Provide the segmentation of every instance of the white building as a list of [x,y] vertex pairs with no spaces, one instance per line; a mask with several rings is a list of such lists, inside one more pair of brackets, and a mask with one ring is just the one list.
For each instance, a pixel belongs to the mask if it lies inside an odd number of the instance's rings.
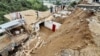
[[67,4],[67,5],[74,1],[79,2],[81,0],[43,0],[44,3],[56,3],[58,1],[61,3]]

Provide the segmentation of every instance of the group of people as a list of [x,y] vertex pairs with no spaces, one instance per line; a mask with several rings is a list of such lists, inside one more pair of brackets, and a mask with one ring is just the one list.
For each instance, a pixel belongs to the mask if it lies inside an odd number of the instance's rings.
[[57,12],[65,9],[65,5],[60,5],[53,7],[52,5],[50,8],[50,13],[56,13]]
[[[52,5],[50,8],[50,13],[57,13],[59,11],[64,10],[66,6],[64,5],[58,5],[53,7]],[[36,11],[37,19],[39,18],[39,11]]]

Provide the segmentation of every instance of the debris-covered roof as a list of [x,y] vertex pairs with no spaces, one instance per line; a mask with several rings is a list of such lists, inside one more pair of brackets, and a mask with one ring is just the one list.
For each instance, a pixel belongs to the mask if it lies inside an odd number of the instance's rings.
[[[26,11],[21,11],[19,12],[25,20],[28,25],[32,24],[33,23],[38,21],[36,11],[34,10],[24,10]],[[40,12],[39,10],[39,18],[42,18],[47,17],[51,14],[50,13],[49,11]],[[12,20],[12,16],[10,15],[13,13],[8,14],[5,15],[3,16],[9,19]]]

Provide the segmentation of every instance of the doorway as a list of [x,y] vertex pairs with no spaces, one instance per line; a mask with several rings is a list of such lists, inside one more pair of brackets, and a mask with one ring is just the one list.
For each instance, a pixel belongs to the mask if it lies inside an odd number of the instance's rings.
[[43,22],[39,24],[41,30],[42,27],[44,27],[44,22]]

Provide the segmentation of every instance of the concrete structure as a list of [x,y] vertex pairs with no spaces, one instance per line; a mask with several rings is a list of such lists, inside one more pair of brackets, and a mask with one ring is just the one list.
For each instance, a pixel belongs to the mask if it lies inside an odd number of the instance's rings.
[[51,3],[45,3],[43,4],[49,8],[52,6],[53,7],[57,6]]
[[100,9],[100,4],[94,3],[92,4],[79,4],[78,7],[83,8],[85,8],[89,10],[99,11]]
[[33,28],[34,28],[36,32],[39,31],[40,31],[41,24],[44,24],[41,26],[43,26],[51,30],[52,30],[53,24],[57,26],[56,27],[55,30],[59,29],[61,25],[61,24],[50,20],[48,21],[40,21],[36,23],[35,23]]
[[68,5],[70,5],[70,3],[74,2],[74,1],[78,3],[80,0],[60,0],[61,3]]
[[97,2],[95,3],[100,3],[100,0],[81,0],[87,2],[88,3],[92,3]]
[[57,11],[59,12],[52,15],[57,18],[57,17],[66,18],[67,16],[67,15],[71,14],[71,11],[67,11],[61,10],[63,11]]
[[13,26],[18,26],[26,24],[24,23],[26,22],[22,19],[19,19],[15,20],[5,23],[1,25],[0,26],[1,29],[5,29],[9,28]]
[[[39,10],[39,19],[37,19],[37,15],[35,10],[27,10],[23,11],[19,11],[19,12],[22,16],[27,24],[30,25],[35,22],[36,22],[40,19],[42,18],[43,20],[44,17],[48,17],[50,14],[50,12],[48,11],[40,12]],[[5,15],[4,16],[4,17],[10,19],[8,20],[13,20],[12,17],[13,17],[12,13],[10,13]],[[16,13],[17,12],[13,13],[16,14]],[[12,16],[11,17],[11,15],[12,15]]]
[[32,28],[33,26],[33,28],[36,32],[40,30],[41,25],[42,23],[42,26],[46,27],[51,30],[52,30],[52,25],[55,24],[56,25],[56,29],[59,29],[61,25],[62,24],[52,21],[53,17],[54,16],[50,16],[50,17],[43,19],[33,23]]
[[46,3],[56,3],[58,1],[61,3],[68,5],[72,2],[74,1],[79,2],[81,0],[40,0],[41,2]]
[[21,14],[22,13],[16,12],[10,14],[12,19],[14,20],[17,19],[23,18]]
[[1,30],[0,34],[3,33],[2,37],[1,35],[0,38],[0,54],[3,56],[8,56],[8,52],[12,50],[14,50],[15,46],[17,46],[21,44],[22,41],[23,43],[25,39],[26,40],[28,37],[26,29],[24,28],[25,22],[23,19],[17,19],[3,24],[1,25],[0,26],[0,32]]
[[88,3],[97,2],[95,3],[100,3],[100,0],[88,0]]
[[[35,32],[39,31],[41,27],[41,24],[43,24],[44,27],[46,27],[52,30],[52,26],[54,24],[56,25],[56,28],[55,29],[58,29],[61,26],[61,24],[52,21],[53,18],[54,17],[47,14],[46,16],[48,16],[48,17],[45,17],[45,18],[34,19],[34,13],[32,13],[33,12],[33,10],[29,10],[28,12],[27,11],[20,12],[21,14],[24,17],[26,23],[28,23],[27,25],[29,25],[32,24],[32,26]],[[10,32],[11,30],[13,30],[12,32],[14,32],[15,30],[14,28],[17,28],[17,26],[20,26],[23,25],[23,22],[20,21],[19,20],[23,20],[23,19],[16,19],[16,20],[12,20],[12,18],[10,17],[11,14],[5,15],[6,18],[10,19],[11,21],[2,25],[1,25],[1,30],[4,29],[4,32],[6,32],[6,29],[10,30],[8,32]],[[25,34],[23,33],[22,35],[21,32],[20,33],[17,32],[19,34],[15,36],[11,37],[11,41],[8,42],[12,45],[10,45],[11,48],[14,48],[15,46],[18,46],[19,44],[23,43],[25,39],[26,40],[29,37],[29,34]],[[9,51],[8,48],[4,49],[2,48],[9,47],[9,45],[4,44],[5,45],[5,47],[1,47],[1,49],[0,50],[1,52],[0,53],[4,52],[5,53],[5,51]],[[42,14],[42,17],[44,17],[45,15],[44,15],[41,13]],[[54,23],[50,23],[51,21]],[[32,19],[31,21],[30,19]],[[20,27],[18,27],[19,29]],[[1,31],[1,33],[3,32]],[[29,21],[29,22],[26,22]],[[30,16],[32,16],[30,17]],[[26,20],[26,19],[28,19]],[[16,22],[16,21],[18,21]],[[29,23],[31,23],[29,24]],[[21,31],[21,29],[20,30]],[[27,13],[26,13],[27,12]],[[50,16],[50,17],[49,16]],[[14,21],[14,22],[13,21]],[[22,24],[21,23],[22,23]],[[4,26],[5,25],[5,26]],[[25,28],[26,29],[26,28]],[[21,34],[21,35],[20,35]],[[3,50],[2,49],[3,49]],[[1,50],[2,50],[2,51]]]
[[13,28],[18,27],[25,24],[25,21],[22,19],[16,19],[18,20],[14,20],[1,25],[0,26],[0,33],[6,32],[6,30],[9,30]]
[[60,28],[61,24],[56,22],[51,21],[48,21],[44,22],[45,27],[49,28],[51,31],[53,27],[53,23],[56,27],[55,30],[58,30]]

